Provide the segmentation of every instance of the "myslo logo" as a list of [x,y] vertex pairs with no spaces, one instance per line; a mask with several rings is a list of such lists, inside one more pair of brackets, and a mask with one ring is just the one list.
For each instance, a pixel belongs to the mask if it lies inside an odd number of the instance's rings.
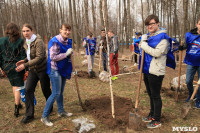
[[172,131],[188,131],[197,132],[198,130],[198,128],[196,127],[172,127]]

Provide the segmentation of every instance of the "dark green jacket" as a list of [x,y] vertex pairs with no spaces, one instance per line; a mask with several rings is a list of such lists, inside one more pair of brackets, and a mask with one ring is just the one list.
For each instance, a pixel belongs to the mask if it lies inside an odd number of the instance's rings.
[[8,74],[9,70],[11,70],[12,68],[12,70],[16,68],[16,63],[21,60],[22,60],[27,57],[26,56],[25,49],[23,48],[24,40],[20,38],[16,41],[14,42],[10,42],[8,37],[2,37],[4,38],[0,38],[0,66],[5,73]]

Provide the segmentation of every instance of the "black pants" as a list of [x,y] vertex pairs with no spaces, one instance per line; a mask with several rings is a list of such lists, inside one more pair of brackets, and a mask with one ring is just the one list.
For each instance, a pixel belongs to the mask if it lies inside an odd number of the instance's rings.
[[162,76],[158,76],[151,74],[144,74],[144,80],[148,95],[149,95],[150,99],[150,107],[151,107],[149,115],[153,117],[156,121],[160,121],[162,105],[162,101],[161,99],[160,92],[164,75]]
[[134,54],[135,63],[137,63],[137,54]]
[[26,112],[26,116],[34,116],[34,94],[36,86],[39,80],[40,80],[40,82],[43,94],[45,97],[47,101],[48,98],[51,94],[50,84],[50,80],[47,74],[46,75],[46,71],[43,71],[38,73],[31,71],[30,70],[27,78],[27,82],[25,88],[25,98]]

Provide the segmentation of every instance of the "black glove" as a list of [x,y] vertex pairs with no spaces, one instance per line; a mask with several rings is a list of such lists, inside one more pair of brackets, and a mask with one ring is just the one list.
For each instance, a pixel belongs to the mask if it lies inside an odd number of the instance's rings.
[[183,51],[184,49],[184,47],[180,45],[178,48],[178,50]]
[[113,55],[113,59],[115,59],[115,52]]

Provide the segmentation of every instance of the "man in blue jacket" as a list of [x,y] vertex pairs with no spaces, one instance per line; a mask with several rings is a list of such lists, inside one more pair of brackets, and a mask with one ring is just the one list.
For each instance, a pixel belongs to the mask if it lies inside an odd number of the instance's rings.
[[[83,39],[83,47],[87,48],[86,49],[88,64],[88,69],[90,78],[95,77],[95,74],[92,68],[93,68],[95,54],[96,44],[96,38],[94,38],[92,33],[90,32],[89,31],[88,36]],[[89,47],[89,51],[88,49]]]
[[[189,96],[186,100],[187,103],[189,101],[191,96],[193,92],[193,82],[194,76],[196,73],[197,71],[198,75],[198,80],[200,76],[200,18],[199,18],[196,25],[196,28],[191,30],[191,31],[186,33],[185,36],[186,46],[181,47],[180,45],[179,50],[183,50],[184,48],[185,47],[187,48],[186,53],[186,55],[184,61],[187,65],[186,80],[187,87],[189,92]],[[196,95],[195,108],[200,109],[200,89],[198,89],[198,91]]]

